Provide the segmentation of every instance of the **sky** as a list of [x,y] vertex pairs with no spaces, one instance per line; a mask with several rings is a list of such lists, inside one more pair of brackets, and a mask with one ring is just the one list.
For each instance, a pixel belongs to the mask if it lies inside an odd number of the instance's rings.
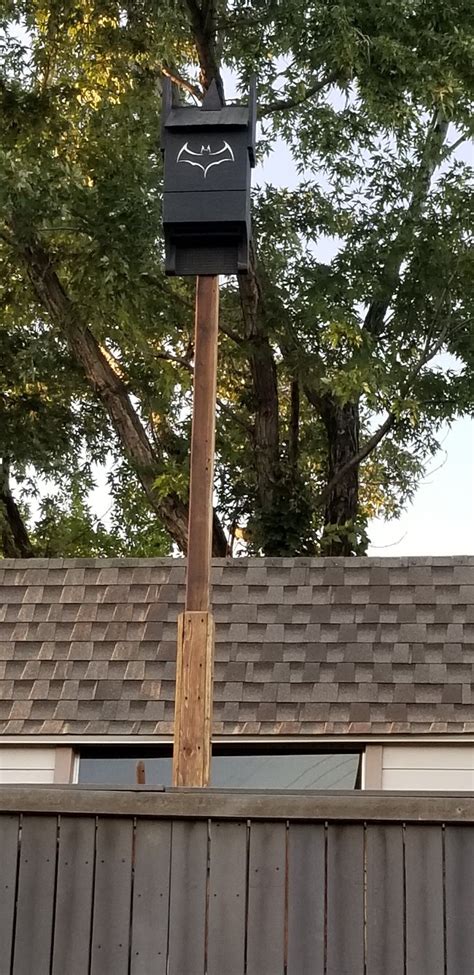
[[384,522],[378,519],[372,522],[369,527],[371,542],[368,554],[373,556],[434,555],[474,555],[474,420],[466,418],[455,421],[450,428],[444,427],[440,435],[442,449],[433,459],[414,500],[398,521]]

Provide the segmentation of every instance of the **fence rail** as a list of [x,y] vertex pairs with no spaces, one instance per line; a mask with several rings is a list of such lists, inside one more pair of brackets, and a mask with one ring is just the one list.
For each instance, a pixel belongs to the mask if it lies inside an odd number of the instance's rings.
[[7,786],[0,789],[0,975],[474,975],[474,794],[294,794],[99,789]]

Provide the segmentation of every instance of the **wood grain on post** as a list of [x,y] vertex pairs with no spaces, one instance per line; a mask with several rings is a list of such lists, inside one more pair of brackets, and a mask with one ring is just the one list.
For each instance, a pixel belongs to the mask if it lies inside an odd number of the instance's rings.
[[212,548],[216,386],[218,341],[219,276],[200,276],[196,282],[194,390],[190,468],[190,495],[185,610],[178,620],[177,668],[173,760],[173,786],[206,787],[210,781],[214,648],[214,623],[210,608],[210,581]]
[[208,785],[210,777],[212,721],[214,645],[214,621],[211,613],[185,612],[178,617],[178,633],[175,718],[173,758],[173,786],[203,787]]
[[186,612],[208,612],[210,600],[210,578],[212,547],[214,453],[215,449],[215,414],[218,338],[219,292],[219,276],[201,276],[197,278],[196,291],[195,346],[193,412],[191,448],[188,553],[186,587]]

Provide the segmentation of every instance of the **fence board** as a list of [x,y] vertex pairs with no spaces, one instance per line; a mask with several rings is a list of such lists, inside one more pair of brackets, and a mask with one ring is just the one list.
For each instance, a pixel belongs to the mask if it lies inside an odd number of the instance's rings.
[[52,974],[57,975],[83,975],[88,972],[90,951],[93,897],[95,831],[95,817],[61,817],[59,839],[55,926]]
[[5,815],[0,817],[0,971],[4,965],[5,975],[9,974],[12,948],[14,915],[16,896],[17,867],[19,836],[19,816]]
[[204,975],[205,953],[206,899],[208,826],[207,822],[173,822],[172,831],[170,903],[169,975]]
[[82,814],[124,816],[152,816],[161,818],[208,819],[258,819],[262,821],[304,820],[323,823],[327,821],[366,822],[397,822],[472,823],[474,819],[474,793],[458,792],[443,793],[367,792],[318,792],[317,797],[312,792],[221,790],[166,790],[138,787],[127,789],[105,787],[33,785],[29,786],[5,785],[0,788],[0,811],[18,813]]
[[95,887],[92,934],[91,975],[128,975],[129,936],[131,897],[133,820],[124,820],[116,818],[99,819],[97,824],[95,870]]
[[286,857],[286,827],[284,823],[262,823],[251,823],[250,833],[248,906],[247,919],[247,975],[283,975],[285,961],[284,957],[285,949],[285,879]]
[[367,828],[366,841],[367,897],[367,975],[404,975],[404,887],[403,864],[403,837],[401,825],[372,825]]
[[208,975],[243,975],[245,962],[246,881],[247,863],[247,823],[212,822],[211,829],[209,898],[208,939]]
[[364,826],[348,825],[330,825],[328,829],[327,894],[327,975],[364,975]]
[[137,821],[135,843],[135,874],[133,898],[131,960],[131,975],[166,975],[168,938],[169,888],[171,845],[171,823],[146,819]]
[[444,930],[443,885],[442,832],[439,826],[411,826],[406,826],[405,841],[406,905],[406,975],[444,975]]
[[17,914],[13,966],[13,975],[49,975],[51,958],[53,921],[54,912],[57,839],[57,816],[23,816],[19,865]]
[[448,975],[470,975],[474,970],[474,932],[473,915],[474,893],[474,827],[446,827],[445,834],[446,877],[446,933],[447,971]]
[[324,920],[325,898],[325,831],[323,826],[306,824],[290,824],[288,836],[288,956],[287,971],[288,975],[324,975]]

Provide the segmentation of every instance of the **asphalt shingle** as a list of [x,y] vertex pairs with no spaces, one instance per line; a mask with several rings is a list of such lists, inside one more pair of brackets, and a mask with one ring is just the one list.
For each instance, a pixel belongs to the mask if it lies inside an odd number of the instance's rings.
[[[261,559],[215,560],[213,571],[216,641],[214,727],[217,734],[333,734],[338,735],[442,732],[460,733],[474,730],[474,557],[410,559]],[[168,734],[172,732],[176,646],[176,619],[184,604],[185,562],[177,559],[43,560],[26,561],[4,560],[0,565],[0,733],[25,735]]]

